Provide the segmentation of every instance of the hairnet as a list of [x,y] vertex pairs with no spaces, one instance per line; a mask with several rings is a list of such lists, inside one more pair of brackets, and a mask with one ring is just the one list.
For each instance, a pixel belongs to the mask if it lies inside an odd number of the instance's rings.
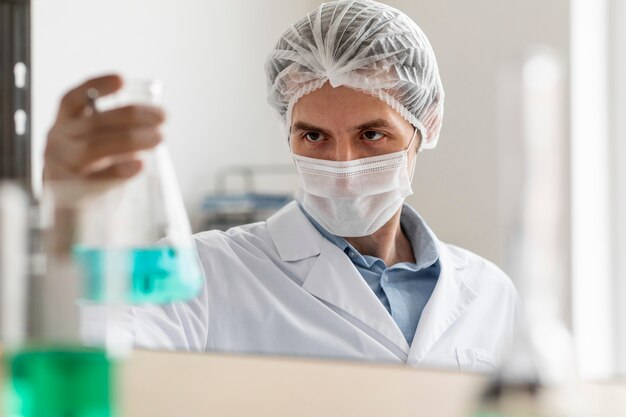
[[398,10],[386,5],[370,0],[340,0],[323,4],[290,27],[278,40],[265,65],[269,102],[280,114],[286,127],[290,128],[292,107],[301,97],[321,87],[328,81],[333,87],[344,86],[370,94],[382,100],[394,109],[421,132],[423,148],[435,148],[439,136],[443,114],[444,94],[433,50],[425,35],[413,20]]

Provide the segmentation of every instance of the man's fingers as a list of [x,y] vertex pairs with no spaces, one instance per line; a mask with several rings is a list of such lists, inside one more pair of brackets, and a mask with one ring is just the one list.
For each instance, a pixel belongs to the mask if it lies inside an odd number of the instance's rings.
[[152,148],[162,141],[162,135],[158,129],[150,128],[138,128],[134,129],[117,132],[111,131],[95,135],[86,145],[81,160],[82,164],[88,165],[104,158],[117,155],[132,153]]
[[165,112],[160,108],[152,106],[140,105],[131,105],[94,115],[93,119],[97,128],[103,128],[138,125],[148,125],[153,126],[161,124],[165,121]]
[[84,118],[77,121],[77,125],[82,131],[78,133],[84,133],[98,129],[111,129],[136,126],[156,126],[162,124],[165,119],[165,114],[163,110],[157,107],[141,105],[131,105],[95,114],[89,118]]
[[114,164],[100,171],[95,172],[87,176],[88,179],[99,180],[104,180],[127,179],[139,173],[142,168],[142,162],[139,160],[128,160],[130,161],[125,161]]
[[66,119],[82,115],[88,103],[87,94],[90,89],[95,89],[99,96],[110,94],[120,89],[123,82],[121,77],[117,75],[108,75],[91,79],[71,90],[62,98],[57,119]]
[[102,169],[110,165],[111,159],[118,163],[120,156],[129,155],[152,148],[162,141],[162,136],[157,128],[135,128],[116,131],[107,131],[95,134],[89,140],[64,142],[61,153],[57,138],[62,132],[52,132],[46,148],[46,160],[59,168],[54,172],[61,174],[61,170],[74,176],[83,176]]
[[75,138],[79,140],[87,139],[92,136],[94,132],[99,132],[105,130],[118,130],[129,129],[139,127],[156,127],[164,122],[165,118],[165,113],[159,108],[150,106],[138,105],[133,105],[100,113],[97,113],[90,117],[77,118],[65,121],[61,124],[57,122],[57,128],[65,133],[66,137]]

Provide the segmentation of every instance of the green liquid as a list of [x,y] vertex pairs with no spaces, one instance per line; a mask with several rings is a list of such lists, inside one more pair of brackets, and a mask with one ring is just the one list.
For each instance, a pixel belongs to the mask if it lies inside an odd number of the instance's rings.
[[[93,301],[111,301],[133,303],[168,303],[174,301],[187,300],[196,296],[201,288],[203,279],[196,256],[195,250],[180,250],[170,247],[153,247],[117,250],[85,247],[74,247],[74,255],[84,279],[84,297]],[[107,279],[120,280],[120,289],[116,295],[107,286]]]
[[112,388],[113,376],[113,366],[103,350],[83,348],[52,348],[27,350],[18,353],[8,358],[8,367],[10,379],[8,383],[7,408],[7,417],[108,417],[114,415],[114,409]]

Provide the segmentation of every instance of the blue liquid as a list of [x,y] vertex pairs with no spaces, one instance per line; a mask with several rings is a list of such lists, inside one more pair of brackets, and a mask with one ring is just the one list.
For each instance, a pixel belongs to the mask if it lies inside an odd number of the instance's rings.
[[[181,250],[170,247],[152,247],[128,249],[107,249],[76,246],[73,252],[83,278],[84,298],[94,301],[109,301],[133,303],[165,303],[190,299],[196,296],[201,289],[203,277],[194,250]],[[107,279],[115,280],[123,290],[114,295],[107,284]]]

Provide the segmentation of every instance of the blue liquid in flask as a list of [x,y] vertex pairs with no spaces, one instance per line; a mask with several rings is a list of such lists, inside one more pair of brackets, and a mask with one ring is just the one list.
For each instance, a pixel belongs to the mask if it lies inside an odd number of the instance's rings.
[[[197,295],[201,288],[203,279],[194,249],[183,249],[161,246],[126,249],[106,249],[82,246],[76,246],[73,252],[83,278],[84,298],[93,301],[119,301],[131,303],[166,303],[191,299]],[[110,294],[106,279],[122,279],[123,294]]]

